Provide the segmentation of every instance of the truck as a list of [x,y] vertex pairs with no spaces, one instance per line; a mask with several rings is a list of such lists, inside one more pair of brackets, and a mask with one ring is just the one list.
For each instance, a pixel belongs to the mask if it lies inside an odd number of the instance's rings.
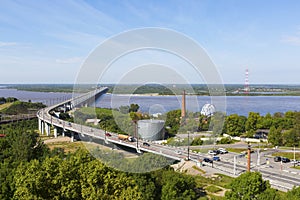
[[134,142],[134,138],[133,137],[128,135],[118,134],[118,139],[121,140],[132,142]]

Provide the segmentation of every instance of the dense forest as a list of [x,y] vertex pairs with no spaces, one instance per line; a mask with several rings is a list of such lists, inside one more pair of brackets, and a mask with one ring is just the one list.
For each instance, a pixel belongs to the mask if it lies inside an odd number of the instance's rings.
[[[139,94],[156,93],[162,95],[181,95],[183,90],[186,90],[188,94],[199,95],[210,95],[209,89],[222,87],[226,93],[226,95],[244,95],[259,96],[274,95],[278,96],[285,95],[300,95],[300,85],[270,85],[266,84],[260,85],[256,84],[250,85],[250,93],[246,93],[243,91],[244,85],[240,84],[209,85],[205,84],[191,84],[187,85],[183,84],[148,84],[144,85],[130,84],[119,85],[113,84],[101,84],[100,86],[104,86],[109,88],[109,93],[123,94],[127,94],[132,92],[132,90],[134,94]],[[97,85],[93,84],[80,85],[66,84],[13,84],[11,85],[4,85],[5,87],[18,89],[19,90],[35,91],[44,92],[86,92]]]
[[[63,149],[56,149],[50,150],[42,141],[39,136],[35,131],[37,124],[36,120],[29,120],[11,124],[1,125],[0,131],[7,136],[0,138],[0,199],[129,199],[153,200],[160,199],[166,200],[173,199],[208,199],[207,195],[204,191],[203,184],[207,179],[201,176],[193,176],[176,172],[167,166],[165,168],[146,173],[130,173],[119,171],[109,167],[94,157],[84,149],[80,149],[73,153],[64,153]],[[264,181],[258,172],[252,172],[243,174],[229,184],[225,197],[219,197],[216,199],[255,199],[268,200],[274,199],[278,200],[289,199],[300,199],[300,188],[295,188],[287,193],[281,193],[271,188],[268,181]]]
[[108,167],[98,160],[93,157],[86,150],[79,150],[74,153],[67,154],[60,150],[55,149],[50,151],[48,147],[40,140],[39,135],[34,131],[37,125],[36,120],[32,121],[24,121],[12,124],[1,125],[1,132],[6,134],[6,137],[0,138],[0,182],[1,186],[0,195],[0,199],[196,199],[197,195],[195,191],[196,188],[195,181],[191,176],[175,172],[168,167],[151,173],[138,174],[122,172]]

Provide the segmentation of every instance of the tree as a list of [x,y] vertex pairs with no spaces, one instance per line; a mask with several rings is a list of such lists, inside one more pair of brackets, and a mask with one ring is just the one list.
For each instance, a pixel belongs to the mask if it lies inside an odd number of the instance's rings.
[[226,132],[228,135],[235,136],[239,136],[245,132],[245,125],[247,118],[244,116],[240,116],[236,114],[232,114],[227,117],[226,118],[226,124],[225,122],[226,128]]
[[212,117],[210,126],[212,127],[213,134],[216,136],[221,135],[223,131],[224,128],[225,114],[220,112],[215,112],[213,116]]
[[167,114],[165,124],[166,129],[169,134],[174,135],[178,132],[180,126],[180,122],[181,110],[174,110],[167,112]]
[[201,137],[198,137],[194,138],[194,139],[191,144],[192,146],[196,146],[201,145],[203,144],[203,140],[202,142]]
[[247,120],[245,126],[246,131],[253,131],[257,130],[257,125],[260,119],[260,114],[258,113],[253,112],[249,112]]
[[300,198],[300,187],[294,187],[293,189],[288,191],[286,194],[285,199],[292,200],[299,200]]
[[199,119],[199,131],[208,131],[210,122],[211,121],[211,117],[208,117],[202,114],[200,114]]
[[195,199],[196,195],[193,189],[195,188],[195,182],[193,178],[187,175],[176,173],[172,171],[165,171],[162,178],[163,187],[162,185],[161,199],[164,200],[168,200],[173,199],[171,200],[182,199]]
[[232,181],[230,185],[230,187],[231,191],[227,191],[225,195],[226,199],[230,200],[234,200],[238,199],[243,200],[249,200],[258,199],[262,192],[263,193],[266,189],[270,188],[270,186],[269,182],[262,179],[262,175],[258,172],[245,172],[237,178]]
[[270,129],[270,128],[272,125],[273,121],[272,117],[270,113],[268,113],[263,117],[261,117],[258,123],[258,127],[262,129]]
[[[279,195],[278,191],[272,188],[267,188],[265,191],[260,194],[259,194],[257,199],[260,200],[278,200],[285,199],[283,198],[282,198],[280,194]],[[291,200],[290,199],[290,198],[286,198],[287,199]]]
[[138,104],[130,104],[129,112],[137,112],[139,109],[140,108]]
[[275,128],[273,125],[270,129],[268,136],[268,142],[272,143],[274,146],[278,146],[282,145],[282,130],[279,126],[279,128]]

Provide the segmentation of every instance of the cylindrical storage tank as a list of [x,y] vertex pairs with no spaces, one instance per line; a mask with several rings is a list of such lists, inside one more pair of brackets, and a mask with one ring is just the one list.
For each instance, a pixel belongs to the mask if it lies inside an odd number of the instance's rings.
[[160,140],[164,139],[164,125],[165,121],[163,120],[155,120],[149,119],[151,120],[139,120],[138,123],[138,133],[141,138],[145,140],[149,140],[152,141],[156,140]]

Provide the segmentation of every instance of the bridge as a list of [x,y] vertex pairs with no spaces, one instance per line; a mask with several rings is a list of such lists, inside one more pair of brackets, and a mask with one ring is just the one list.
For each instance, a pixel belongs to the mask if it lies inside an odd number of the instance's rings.
[[[75,134],[79,134],[83,136],[87,136],[105,141],[106,144],[111,143],[135,149],[138,153],[145,152],[150,152],[156,154],[162,155],[169,158],[176,160],[181,160],[186,159],[187,155],[183,153],[177,154],[173,146],[171,147],[153,143],[149,146],[143,145],[144,141],[139,138],[136,142],[132,142],[125,140],[120,140],[117,133],[110,133],[109,137],[104,130],[80,124],[72,123],[58,118],[50,114],[50,112],[58,108],[64,111],[72,110],[76,107],[87,106],[95,101],[95,99],[106,93],[108,90],[108,88],[104,87],[97,89],[60,103],[40,110],[37,113],[39,130],[43,136],[45,133],[48,137],[51,133],[51,127],[53,128],[54,138],[58,136],[60,129],[61,133],[64,137],[67,132],[71,134],[70,139],[73,143]],[[198,154],[190,154],[190,158],[196,161],[200,158]]]
[[[39,130],[42,134],[46,134],[48,137],[51,133],[51,126],[54,133],[54,137],[58,137],[59,130],[64,137],[67,132],[71,134],[70,139],[73,143],[75,134],[80,134],[80,135],[102,140],[107,144],[111,143],[125,147],[136,149],[137,153],[148,152],[164,156],[178,161],[182,161],[187,159],[193,161],[199,165],[202,164],[201,160],[208,155],[194,151],[193,151],[185,147],[178,147],[159,144],[152,142],[147,142],[151,145],[143,145],[144,142],[141,138],[134,142],[127,141],[119,139],[117,133],[112,133],[108,136],[104,130],[80,124],[68,122],[51,115],[50,112],[56,109],[59,109],[65,112],[73,109],[76,107],[87,106],[94,103],[96,98],[100,97],[108,91],[107,87],[102,87],[57,104],[40,110],[37,113]],[[274,187],[285,191],[293,188],[293,186],[300,186],[300,179],[295,177],[294,175],[291,176],[281,173],[279,177],[276,172],[272,172],[268,169],[259,168],[259,170],[262,174],[264,178],[270,180],[271,185]],[[234,160],[224,159],[220,161],[211,163],[205,163],[206,166],[213,168],[221,173],[223,172],[235,177],[246,171],[246,165],[236,162],[236,157]],[[258,169],[258,165],[253,162],[251,164],[251,169],[254,171]]]

